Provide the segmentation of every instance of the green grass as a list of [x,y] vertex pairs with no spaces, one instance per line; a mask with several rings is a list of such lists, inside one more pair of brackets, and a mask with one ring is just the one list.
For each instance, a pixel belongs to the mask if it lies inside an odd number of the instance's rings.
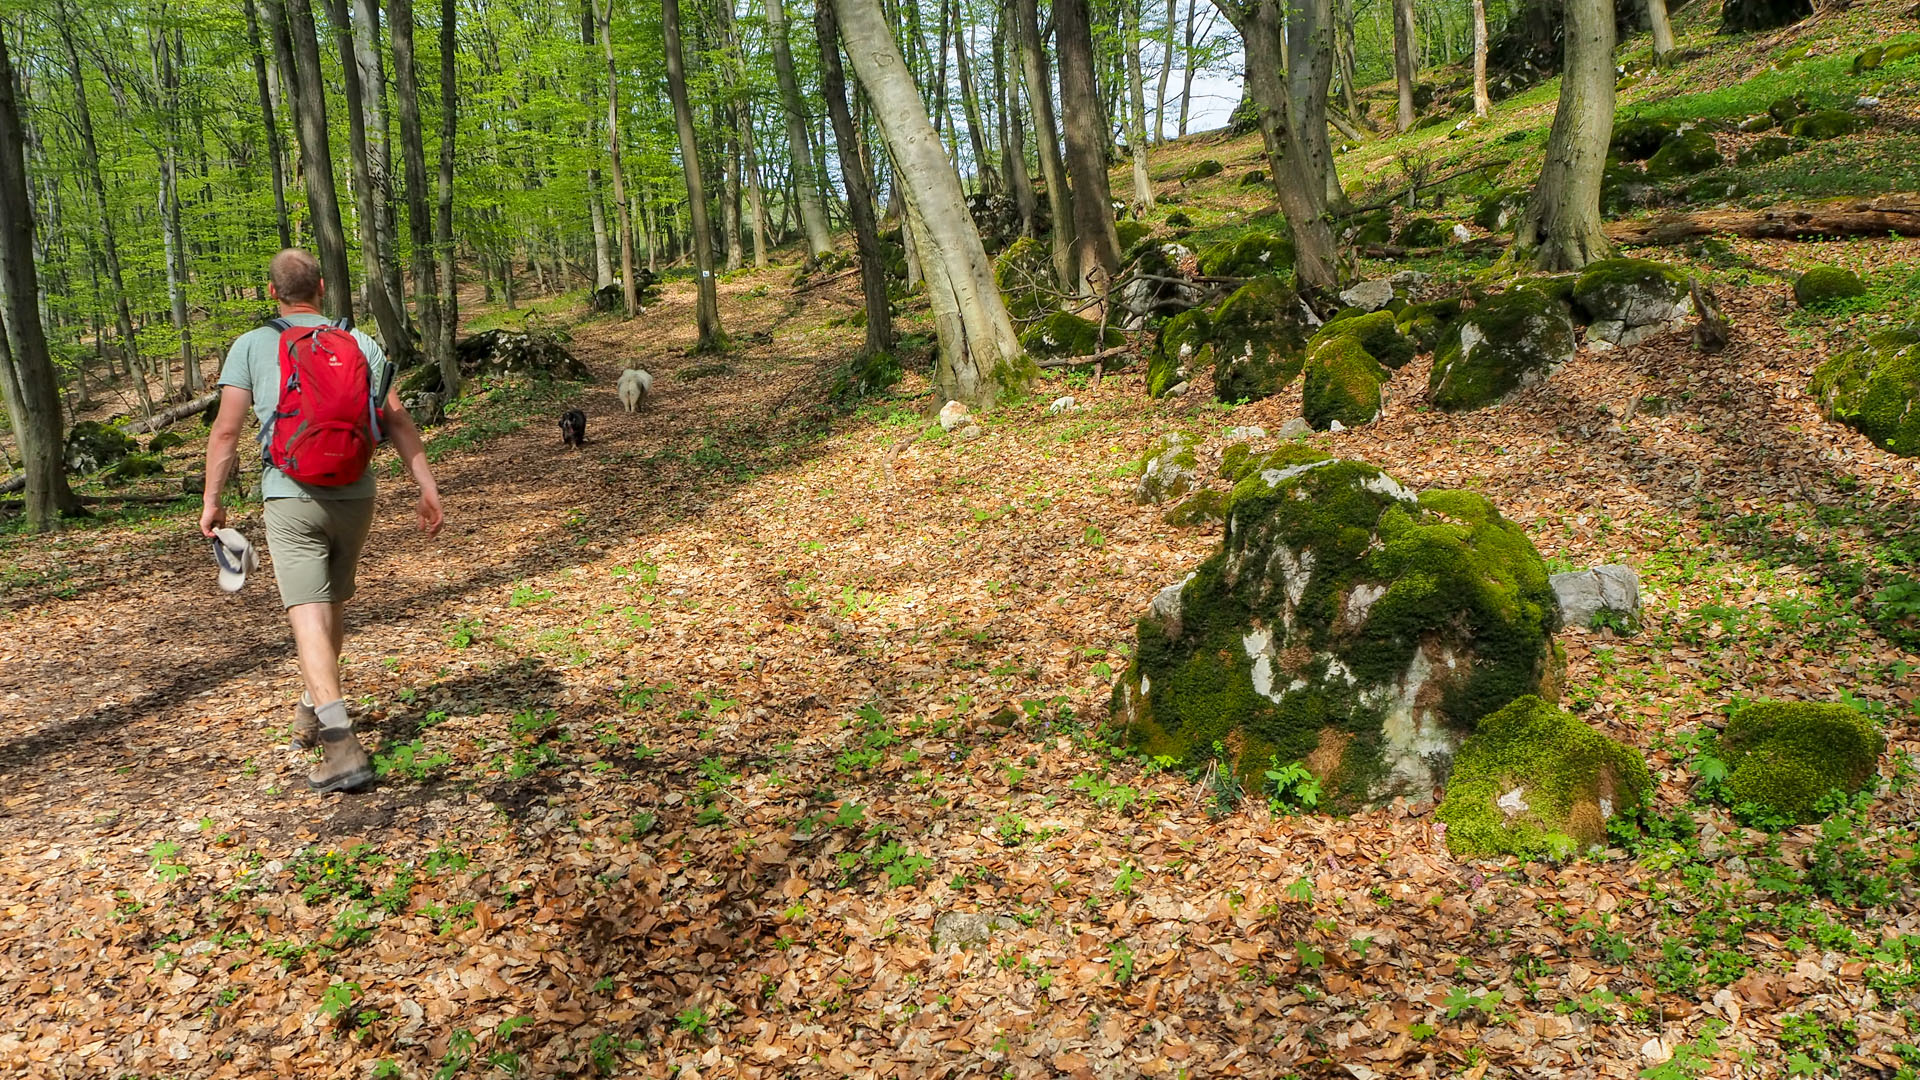
[[[582,384],[564,380],[524,380],[515,378],[484,384],[476,382],[467,394],[447,407],[449,423],[433,431],[426,440],[427,460],[436,464],[448,455],[477,449],[494,440],[522,429],[531,421],[553,417],[555,408],[580,391]],[[397,460],[389,463],[388,474],[398,476],[401,466]]]
[[585,316],[589,299],[588,289],[578,289],[536,299],[511,309],[503,307],[473,316],[465,322],[463,333],[474,334],[495,329],[520,331],[536,328],[571,325]]

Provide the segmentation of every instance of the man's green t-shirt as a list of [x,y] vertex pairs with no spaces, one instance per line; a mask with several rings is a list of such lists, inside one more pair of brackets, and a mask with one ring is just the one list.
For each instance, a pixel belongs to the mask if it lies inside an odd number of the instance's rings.
[[[220,373],[219,384],[250,391],[254,412],[263,429],[268,425],[277,406],[280,380],[279,347],[280,332],[266,325],[239,336],[230,349]],[[294,498],[333,500],[368,498],[376,494],[372,468],[351,484],[325,487],[302,484],[289,478],[267,461],[263,466],[262,489],[263,499]],[[389,377],[388,361],[378,343],[358,329],[353,334],[368,361],[374,387],[385,386]],[[285,317],[289,323],[299,326],[322,326],[331,322],[322,315],[296,313]]]

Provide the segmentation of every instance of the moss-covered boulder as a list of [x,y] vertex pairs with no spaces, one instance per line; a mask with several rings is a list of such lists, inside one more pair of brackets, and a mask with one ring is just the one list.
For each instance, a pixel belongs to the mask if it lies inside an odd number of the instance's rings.
[[112,466],[139,449],[136,441],[117,425],[88,420],[75,423],[68,433],[64,448],[64,461],[68,472],[84,474]]
[[1883,65],[1889,65],[1903,61],[1920,54],[1920,42],[1910,41],[1904,41],[1885,48],[1882,58]]
[[1354,427],[1371,422],[1379,416],[1382,403],[1382,388],[1389,374],[1354,337],[1335,336],[1310,349],[1303,370],[1303,416],[1315,430],[1328,430],[1336,423],[1344,427]]
[[1796,303],[1802,307],[1816,309],[1828,306],[1843,300],[1861,296],[1867,291],[1862,279],[1854,272],[1833,266],[1820,265],[1808,269],[1795,280],[1793,291]]
[[1267,184],[1267,173],[1263,170],[1253,170],[1244,175],[1239,182],[1241,187],[1257,187]]
[[1033,237],[1021,237],[1005,248],[994,261],[994,277],[1010,316],[1019,321],[1026,321],[1037,317],[1051,305],[1051,296],[1057,289],[1050,250]]
[[1176,209],[1169,213],[1165,219],[1165,223],[1169,228],[1184,229],[1193,227],[1193,222],[1190,216],[1183,211]]
[[1132,219],[1116,222],[1116,233],[1121,251],[1126,253],[1151,233],[1151,226],[1147,223]]
[[1815,112],[1794,118],[1785,126],[1789,135],[1816,141],[1831,139],[1856,133],[1866,127],[1866,120],[1846,111],[1829,109]]
[[1271,277],[1260,277],[1241,287],[1224,301],[1212,317],[1211,343],[1216,399],[1226,403],[1264,399],[1281,391],[1301,370],[1306,342],[1312,334],[1309,315],[1287,282]]
[[1308,351],[1310,355],[1320,344],[1336,338],[1352,339],[1377,363],[1396,370],[1411,360],[1417,351],[1414,341],[1400,330],[1395,314],[1387,309],[1330,320],[1309,340]]
[[1530,197],[1530,189],[1522,187],[1505,187],[1490,193],[1481,200],[1472,219],[1475,224],[1491,233],[1502,233],[1511,230],[1525,211]]
[[1669,138],[1646,161],[1646,175],[1656,179],[1668,179],[1696,174],[1720,166],[1724,160],[1711,134],[1698,128],[1693,128]]
[[1385,245],[1391,241],[1393,230],[1392,214],[1386,210],[1378,210],[1356,217],[1349,222],[1343,234],[1353,246],[1372,246]]
[[1410,304],[1397,313],[1397,328],[1413,342],[1419,352],[1432,352],[1439,344],[1449,327],[1459,316],[1462,310],[1462,301],[1457,297],[1419,304]]
[[1224,171],[1224,165],[1216,159],[1203,159],[1192,165],[1182,173],[1181,180],[1189,183],[1219,175]]
[[1818,807],[1831,792],[1849,796],[1862,788],[1874,774],[1885,740],[1869,719],[1846,704],[1764,701],[1747,706],[1730,719],[1719,742],[1728,771],[1725,791],[1735,807],[1747,806],[1769,816],[1807,823],[1823,816]]
[[1135,496],[1136,501],[1143,504],[1158,504],[1184,496],[1195,487],[1199,479],[1199,465],[1193,441],[1186,436],[1175,434],[1161,438],[1137,461],[1139,472]]
[[1331,810],[1342,811],[1401,795],[1429,796],[1462,740],[1482,717],[1551,683],[1553,602],[1544,565],[1523,532],[1478,494],[1456,491],[1413,493],[1365,462],[1331,459],[1299,443],[1278,449],[1234,487],[1221,546],[1183,581],[1161,591],[1138,626],[1136,658],[1113,692],[1113,712],[1143,752],[1192,761],[1224,745],[1231,767],[1253,786],[1274,762],[1302,761],[1320,779]]
[[1789,156],[1798,151],[1800,145],[1796,140],[1784,136],[1773,135],[1763,137],[1747,148],[1739,152],[1736,157],[1736,164],[1743,167],[1759,166]]
[[1201,274],[1214,277],[1245,278],[1291,273],[1295,250],[1289,237],[1272,233],[1256,232],[1212,245],[1200,253],[1198,263]]
[[1177,528],[1192,528],[1224,523],[1230,493],[1217,489],[1202,489],[1195,491],[1176,505],[1164,515],[1163,521]]
[[1885,49],[1881,46],[1872,46],[1856,55],[1852,63],[1852,70],[1855,75],[1868,71],[1876,70],[1881,67],[1884,61]]
[[164,474],[165,469],[164,461],[159,455],[148,453],[132,453],[120,459],[108,473],[110,480],[120,482]]
[[1650,770],[1640,753],[1602,734],[1540,698],[1527,695],[1483,719],[1456,756],[1436,818],[1447,826],[1446,841],[1452,853],[1464,857],[1516,856],[1521,858],[1562,857],[1607,840],[1607,819],[1643,805],[1653,787]]
[[1920,332],[1909,328],[1878,332],[1861,345],[1830,358],[1817,369],[1808,388],[1824,416],[1856,430],[1882,449],[1905,457],[1920,457]]
[[151,454],[158,454],[185,444],[186,438],[177,432],[169,431],[156,434],[148,441],[147,452]]
[[1679,133],[1679,124],[1674,120],[1631,117],[1616,120],[1609,145],[1610,151],[1624,161],[1643,161],[1651,157],[1668,141]]
[[1162,397],[1173,386],[1187,381],[1211,360],[1212,318],[1206,309],[1196,308],[1174,316],[1162,327],[1149,360],[1146,381],[1147,394],[1153,398]]
[[1603,168],[1601,204],[1603,214],[1610,217],[1657,204],[1661,199],[1661,186],[1651,181],[1647,171],[1638,164],[1610,162]]
[[1448,229],[1446,225],[1430,217],[1414,216],[1402,221],[1394,240],[1403,247],[1414,248],[1436,247],[1444,244],[1448,237]]
[[1431,403],[1446,411],[1462,411],[1493,405],[1515,389],[1539,384],[1575,355],[1574,326],[1563,304],[1541,290],[1517,289],[1487,299],[1462,313],[1448,327],[1438,345],[1428,387]]
[[1691,278],[1684,271],[1665,263],[1644,259],[1616,258],[1591,262],[1573,283],[1572,301],[1589,322],[1587,339],[1591,348],[1627,347],[1669,329],[1678,329],[1692,313]]
[[1045,316],[1031,326],[1021,337],[1022,346],[1030,356],[1045,359],[1090,356],[1104,348],[1124,344],[1124,335],[1117,329],[1108,325],[1103,338],[1100,326],[1092,321],[1069,312],[1055,311]]
[[1777,98],[1768,104],[1768,114],[1775,122],[1784,126],[1795,118],[1811,111],[1808,100],[1802,93],[1796,93]]

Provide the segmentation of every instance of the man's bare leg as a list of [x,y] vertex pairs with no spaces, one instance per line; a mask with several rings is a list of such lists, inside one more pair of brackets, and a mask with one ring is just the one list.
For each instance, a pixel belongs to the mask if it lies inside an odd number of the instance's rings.
[[[319,721],[315,711],[316,700],[309,681],[296,707],[292,730],[292,745],[297,749],[310,749],[319,745]],[[333,653],[336,684],[339,659],[343,652],[344,638],[344,602],[334,602],[329,605],[314,604],[297,606],[301,608],[330,608],[329,630],[328,639]],[[301,660],[303,680],[305,682],[306,657],[302,653]],[[299,624],[295,623],[296,647],[300,639]],[[289,609],[289,621],[294,622],[294,609]]]
[[346,790],[363,785],[373,777],[366,753],[354,736],[340,686],[338,666],[344,623],[340,603],[309,603],[286,609],[294,635],[298,660],[318,724],[318,737],[324,758],[309,775],[310,785],[321,792]]

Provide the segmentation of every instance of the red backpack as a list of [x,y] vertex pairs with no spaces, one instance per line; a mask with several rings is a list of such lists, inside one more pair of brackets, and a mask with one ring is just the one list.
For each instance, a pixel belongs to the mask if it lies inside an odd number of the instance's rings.
[[373,385],[371,366],[353,333],[343,325],[298,326],[281,317],[267,324],[279,331],[280,390],[277,406],[262,437],[264,459],[292,480],[307,485],[330,487],[348,485],[362,476],[381,437],[377,409],[382,395]]

